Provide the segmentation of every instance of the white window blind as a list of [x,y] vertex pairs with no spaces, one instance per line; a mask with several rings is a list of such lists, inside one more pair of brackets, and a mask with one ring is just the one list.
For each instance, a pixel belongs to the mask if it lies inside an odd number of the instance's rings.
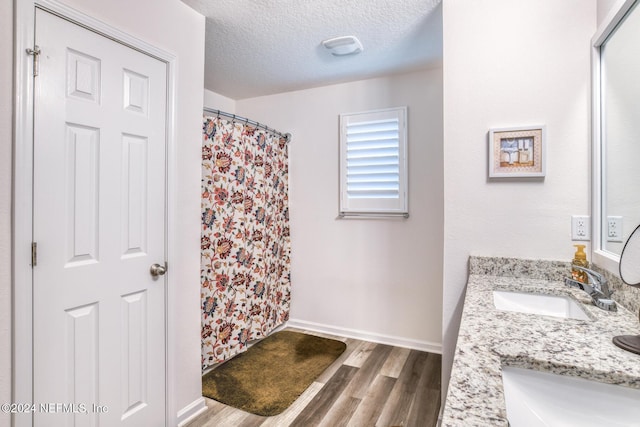
[[369,214],[374,215],[407,215],[407,166],[406,107],[397,108],[350,114],[341,114],[340,119],[340,143],[341,149],[340,168],[341,172],[340,183],[341,190],[340,205],[340,216]]

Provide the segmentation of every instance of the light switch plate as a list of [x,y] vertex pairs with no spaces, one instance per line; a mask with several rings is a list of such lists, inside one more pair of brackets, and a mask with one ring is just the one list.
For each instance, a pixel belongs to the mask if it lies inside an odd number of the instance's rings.
[[571,228],[572,240],[577,241],[590,241],[590,217],[586,216],[572,215]]

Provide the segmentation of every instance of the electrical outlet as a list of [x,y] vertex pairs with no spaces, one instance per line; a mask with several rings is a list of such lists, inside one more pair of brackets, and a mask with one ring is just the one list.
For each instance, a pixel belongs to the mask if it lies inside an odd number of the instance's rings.
[[590,241],[590,216],[583,216],[573,215],[572,218],[571,228],[572,232],[572,240],[583,241]]
[[623,218],[620,216],[607,216],[607,242],[623,242],[622,236],[623,232]]

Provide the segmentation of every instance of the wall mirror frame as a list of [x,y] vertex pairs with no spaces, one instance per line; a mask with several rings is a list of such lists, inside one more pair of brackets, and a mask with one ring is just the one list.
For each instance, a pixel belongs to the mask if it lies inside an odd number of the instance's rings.
[[[592,40],[592,151],[592,262],[614,274],[618,273],[620,257],[620,252],[607,235],[608,229],[607,216],[618,214],[608,204],[612,197],[611,190],[614,180],[611,174],[611,165],[612,153],[608,153],[607,129],[606,117],[614,110],[606,111],[607,107],[604,102],[610,98],[605,83],[611,80],[613,73],[611,72],[605,77],[606,72],[612,70],[610,62],[605,68],[605,57],[610,54],[605,48],[631,13],[640,14],[640,0],[620,0],[604,20]],[[631,231],[636,227],[633,219],[623,226]],[[628,234],[621,233],[622,242],[626,241]],[[637,133],[640,140],[640,126]]]

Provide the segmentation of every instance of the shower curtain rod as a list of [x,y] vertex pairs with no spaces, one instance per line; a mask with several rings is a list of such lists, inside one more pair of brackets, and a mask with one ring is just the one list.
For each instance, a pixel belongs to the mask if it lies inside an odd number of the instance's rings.
[[276,130],[258,122],[249,119],[244,117],[239,116],[219,110],[204,107],[203,111],[213,114],[219,117],[222,116],[229,118],[233,121],[243,122],[244,124],[248,124],[267,131],[279,136],[285,138],[286,142],[289,142],[291,138],[291,133],[283,133]]

